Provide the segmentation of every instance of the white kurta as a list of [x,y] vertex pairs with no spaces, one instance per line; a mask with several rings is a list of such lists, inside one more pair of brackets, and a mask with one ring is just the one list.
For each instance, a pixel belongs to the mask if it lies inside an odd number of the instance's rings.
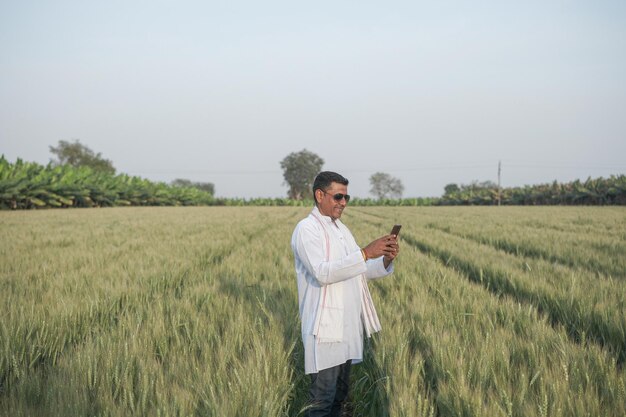
[[[305,373],[308,374],[342,364],[351,359],[355,363],[362,362],[363,355],[362,283],[362,276],[368,279],[380,278],[393,272],[393,263],[389,268],[385,269],[382,257],[365,262],[359,247],[347,227],[339,220],[334,221],[328,216],[323,216],[316,206],[309,216],[298,223],[293,233],[291,244],[295,259],[299,300],[299,306],[305,355]],[[337,303],[341,308],[337,315],[333,316],[334,324],[339,327],[339,340],[328,342],[315,335],[316,318],[324,286],[333,286],[336,291],[331,293],[340,294],[341,300]]]

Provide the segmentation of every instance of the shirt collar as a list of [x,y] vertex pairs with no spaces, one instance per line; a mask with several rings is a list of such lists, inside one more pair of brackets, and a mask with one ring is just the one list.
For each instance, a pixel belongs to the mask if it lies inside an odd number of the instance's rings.
[[317,216],[321,219],[327,224],[334,226],[339,227],[340,221],[339,219],[335,220],[333,220],[330,216],[326,216],[322,214],[317,206],[314,206],[312,213]]

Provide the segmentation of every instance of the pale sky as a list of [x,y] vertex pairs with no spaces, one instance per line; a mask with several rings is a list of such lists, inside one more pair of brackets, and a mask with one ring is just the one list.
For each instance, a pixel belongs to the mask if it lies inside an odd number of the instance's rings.
[[626,1],[313,1],[63,1],[0,0],[0,153],[13,163],[17,158],[46,164],[52,158],[48,146],[76,138],[112,162],[118,171],[166,183],[176,178],[215,183],[218,197],[286,197],[280,162],[289,153],[307,148],[326,160],[323,169],[337,171],[349,178],[351,195],[369,197],[369,176],[380,170],[402,179],[406,197],[442,195],[445,184],[497,179],[497,161],[502,160],[502,186],[516,186],[626,173]]

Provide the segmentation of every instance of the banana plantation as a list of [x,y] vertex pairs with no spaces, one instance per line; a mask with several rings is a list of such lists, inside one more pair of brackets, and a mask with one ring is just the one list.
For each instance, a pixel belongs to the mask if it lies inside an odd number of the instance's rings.
[[96,172],[87,167],[73,167],[68,165],[46,166],[18,159],[15,163],[10,163],[2,156],[0,160],[0,209],[19,209],[69,207],[151,206],[208,205],[213,202],[213,196],[209,193],[195,188],[170,186],[164,183],[155,183],[148,180],[123,174],[117,175]]
[[[0,209],[18,209],[84,207],[141,206],[190,206],[209,205],[232,206],[309,206],[313,204],[312,200],[296,200],[285,198],[225,199],[214,198],[212,194],[192,187],[174,186],[124,174],[114,175],[95,171],[87,167],[43,165],[18,159],[15,163],[8,162],[4,156],[0,156]],[[447,193],[442,197],[387,199],[354,198],[349,205],[364,206],[422,206],[455,205],[509,205],[626,205],[626,175],[620,175],[607,178],[588,179],[583,182],[579,180],[565,184],[557,183],[501,189],[500,193],[494,187],[465,187],[455,192]]]
[[626,205],[626,175],[615,176],[607,178],[589,178],[583,182],[579,180],[568,183],[559,183],[555,181],[551,184],[545,184],[521,187],[505,188],[498,192],[497,188],[481,188],[467,187],[456,192],[444,195],[438,203],[440,205],[497,205],[499,200],[502,205]]

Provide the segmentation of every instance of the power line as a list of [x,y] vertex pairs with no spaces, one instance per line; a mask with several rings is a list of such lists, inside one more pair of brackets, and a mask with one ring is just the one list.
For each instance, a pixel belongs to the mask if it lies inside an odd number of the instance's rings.
[[[282,174],[281,170],[202,170],[204,169],[192,170],[187,169],[185,170],[160,170],[132,171],[127,173],[134,175],[271,175]],[[431,171],[453,170],[464,169],[479,169],[492,168],[495,164],[489,164],[448,165],[436,165],[396,168],[384,168],[370,169],[358,168],[352,169],[348,168],[341,171],[345,173],[370,173],[374,171],[393,172],[408,172]],[[524,164],[510,164],[506,163],[507,168],[560,169],[622,169],[626,170],[626,165],[596,165],[592,166],[558,165],[536,164],[532,163]]]
[[[194,174],[217,175],[246,175],[269,174],[282,174],[282,171],[258,170],[260,171],[243,171],[225,170],[223,171],[213,170],[150,170],[148,171],[132,171],[128,174],[138,175],[153,174]],[[493,165],[460,165],[458,166],[430,166],[410,168],[394,168],[388,169],[382,168],[378,168],[377,171],[396,172],[435,170],[458,169],[489,168]],[[347,173],[368,173],[372,172],[372,169],[343,169],[342,172]]]
[[607,165],[599,166],[601,165],[595,166],[566,166],[560,165],[556,166],[554,165],[532,164],[507,164],[507,167],[524,168],[529,168],[552,169],[626,169],[626,165]]
[[272,174],[283,173],[280,171],[224,171],[202,170],[169,170],[165,171],[161,170],[157,170],[153,171],[133,171],[128,174],[135,175],[153,175],[157,174],[161,175],[165,174],[176,175],[187,175],[191,174],[214,175],[253,175]]

